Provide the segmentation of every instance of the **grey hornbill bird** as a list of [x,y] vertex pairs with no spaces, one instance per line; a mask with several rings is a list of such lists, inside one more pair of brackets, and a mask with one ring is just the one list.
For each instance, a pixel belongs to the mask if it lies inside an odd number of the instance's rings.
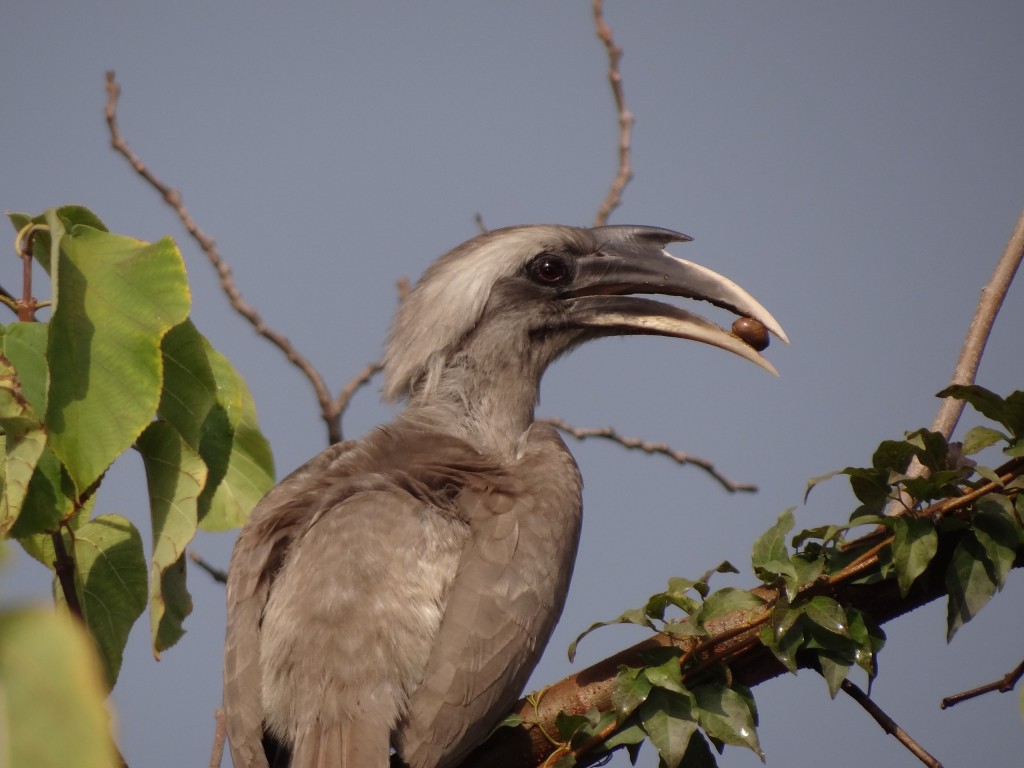
[[581,479],[574,460],[553,427],[533,421],[541,375],[552,361],[584,341],[610,335],[653,334],[704,341],[774,370],[748,343],[696,314],[634,294],[674,295],[707,301],[758,321],[785,341],[780,324],[741,287],[710,270],[667,254],[666,245],[691,239],[674,231],[642,226],[521,226],[487,232],[456,248],[433,264],[401,304],[388,340],[384,362],[384,397],[409,403],[397,419],[360,439],[333,445],[288,476],[259,503],[237,540],[229,568],[224,690],[226,723],[236,768],[260,766],[385,768],[392,747],[409,768],[452,767],[483,739],[519,696],[562,611],[577,547],[581,521]]

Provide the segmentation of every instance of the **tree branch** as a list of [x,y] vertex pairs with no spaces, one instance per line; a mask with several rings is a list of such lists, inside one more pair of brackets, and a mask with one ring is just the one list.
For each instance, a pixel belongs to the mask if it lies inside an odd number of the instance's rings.
[[619,125],[618,164],[617,172],[608,192],[595,217],[593,226],[602,226],[606,224],[611,213],[620,205],[625,188],[632,178],[631,159],[631,135],[634,118],[626,106],[620,68],[622,49],[614,43],[611,30],[603,20],[603,0],[593,0],[592,8],[597,37],[601,40],[606,50],[609,64],[608,77],[616,107]]
[[1024,675],[1024,660],[1015,669],[998,680],[964,692],[945,697],[940,704],[940,709],[946,709],[967,700],[992,692],[1000,692],[1004,693],[1012,691]]
[[259,335],[268,340],[284,354],[287,360],[299,369],[311,384],[321,411],[321,417],[326,425],[330,442],[337,442],[342,439],[340,417],[340,411],[332,400],[324,379],[309,359],[299,353],[287,337],[268,327],[258,312],[247,303],[235,284],[231,268],[221,256],[213,239],[200,229],[185,207],[179,192],[157,178],[153,173],[131,149],[120,132],[117,121],[117,107],[121,89],[112,70],[106,73],[107,100],[104,112],[110,134],[111,146],[127,159],[137,173],[160,194],[165,202],[176,214],[186,229],[205,254],[218,275],[221,288],[227,297],[231,307],[249,323]]
[[620,435],[613,427],[593,428],[578,428],[559,418],[545,418],[538,421],[552,425],[561,431],[581,441],[588,438],[600,438],[612,441],[628,449],[640,451],[652,455],[662,455],[681,465],[693,465],[703,470],[729,492],[757,492],[757,486],[747,483],[736,483],[723,476],[715,467],[713,463],[705,459],[687,454],[672,448],[664,443],[654,443],[637,438]]
[[923,763],[931,768],[942,768],[941,763],[929,753],[872,700],[868,696],[864,691],[848,679],[844,679],[841,684],[842,690],[847,694],[871,715],[887,734],[892,735]]
[[[1022,210],[1013,232],[991,276],[983,288],[959,355],[951,380],[949,385],[971,385],[975,382],[981,359],[997,315],[1024,256],[1024,210]],[[931,427],[931,431],[939,432],[949,441],[965,407],[964,401],[949,397],[942,400]],[[914,501],[904,492],[898,499],[889,504],[885,514],[896,514],[900,508],[913,506]],[[927,471],[916,457],[908,465],[906,475],[912,478],[923,476]]]
[[192,549],[188,549],[188,558],[204,571],[216,582],[223,584],[227,584],[227,572],[222,569],[218,568],[207,561]]
[[[761,627],[769,622],[782,593],[774,587],[760,586],[750,591],[766,602],[759,610],[728,613],[715,618],[704,625],[710,638],[703,641],[657,634],[546,688],[540,701],[521,700],[514,711],[523,718],[524,726],[500,729],[462,763],[462,767],[515,768],[543,763],[556,748],[542,733],[557,731],[555,723],[559,714],[585,714],[593,708],[603,711],[611,710],[614,682],[621,666],[643,667],[650,651],[668,646],[682,650],[684,662],[698,658],[700,662],[683,669],[683,684],[695,684],[712,668],[726,663],[735,682],[750,687],[787,671],[760,638]],[[872,545],[844,569],[805,587],[800,596],[828,595],[845,607],[855,607],[882,624],[948,594],[944,576],[953,548],[942,548],[923,574],[916,580],[906,596],[901,596],[896,578],[865,584],[865,577],[879,568],[880,554],[893,537],[870,534],[849,544],[852,548],[864,543]],[[934,518],[959,513],[980,496],[973,492],[969,498],[947,499],[917,513],[922,517]],[[1024,458],[1015,458],[997,470],[1003,485],[987,482],[977,490],[984,493],[1000,492],[1005,484],[1024,474]],[[589,765],[603,756],[578,755],[578,765]],[[801,666],[810,666],[798,657]]]
[[[1024,256],[1024,210],[1022,210],[1013,232],[989,280],[983,288],[950,382],[951,385],[969,385],[974,383],[983,353],[998,313]],[[965,406],[964,401],[945,397],[931,427],[932,431],[941,433],[948,439],[952,434]]]

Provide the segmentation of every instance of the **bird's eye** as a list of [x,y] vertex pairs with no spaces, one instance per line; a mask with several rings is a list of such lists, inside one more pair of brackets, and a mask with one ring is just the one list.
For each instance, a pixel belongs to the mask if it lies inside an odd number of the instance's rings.
[[526,271],[528,277],[537,284],[548,286],[558,286],[565,285],[573,279],[573,270],[571,262],[564,256],[551,253],[542,253],[535,257],[527,264]]

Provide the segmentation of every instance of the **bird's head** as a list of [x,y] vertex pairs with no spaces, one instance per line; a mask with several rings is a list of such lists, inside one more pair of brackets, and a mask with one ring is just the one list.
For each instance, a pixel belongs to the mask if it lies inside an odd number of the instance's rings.
[[671,295],[706,301],[759,322],[778,338],[787,341],[784,331],[768,311],[740,286],[705,267],[674,257],[664,250],[669,243],[690,241],[688,236],[666,229],[641,226],[608,226],[589,228],[541,225],[496,229],[464,243],[435,261],[400,305],[389,337],[384,362],[386,400],[429,398],[449,375],[464,378],[464,372],[515,371],[532,380],[533,390],[548,363],[581,342],[602,336],[640,334],[660,335],[701,341],[740,355],[775,373],[774,367],[744,340],[700,316],[673,305],[633,294]]

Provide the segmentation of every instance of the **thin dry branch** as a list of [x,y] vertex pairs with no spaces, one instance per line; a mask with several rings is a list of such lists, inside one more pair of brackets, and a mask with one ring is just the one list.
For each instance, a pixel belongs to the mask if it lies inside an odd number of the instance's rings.
[[[983,288],[958,359],[950,384],[955,385],[974,384],[982,356],[997,315],[1024,256],[1024,210],[1022,210],[1013,232],[989,280]],[[965,407],[965,401],[945,397],[931,426],[932,431],[939,432],[949,439]]]
[[886,733],[893,736],[923,763],[930,768],[942,768],[941,763],[929,753],[872,700],[862,689],[848,679],[844,679],[841,684],[842,690],[867,711]]
[[220,768],[223,760],[223,750],[226,738],[226,723],[223,709],[217,708],[215,711],[215,731],[213,744],[209,764],[209,768]]
[[621,203],[623,191],[633,176],[631,165],[631,137],[634,118],[626,105],[622,83],[620,64],[622,49],[615,44],[611,29],[604,21],[602,0],[593,0],[592,7],[597,36],[605,46],[609,64],[608,76],[617,112],[619,127],[618,166],[616,175],[603,202],[594,218],[594,226],[602,226],[606,224],[610,215]]
[[166,203],[176,214],[189,233],[205,254],[218,275],[221,288],[226,295],[232,308],[250,323],[254,330],[273,344],[285,355],[286,359],[300,370],[312,386],[332,443],[341,440],[340,411],[331,397],[323,377],[311,362],[297,350],[287,337],[267,326],[258,312],[245,301],[234,281],[231,268],[219,253],[214,240],[199,228],[185,207],[179,191],[162,182],[129,147],[118,127],[117,108],[121,89],[112,70],[106,73],[107,100],[104,111],[112,147],[129,161],[136,172],[160,194]]
[[[1012,234],[991,276],[983,288],[959,355],[949,385],[971,385],[975,382],[982,355],[992,330],[997,315],[1024,256],[1024,210],[1022,210]],[[931,427],[932,431],[940,433],[949,441],[966,405],[964,401],[950,397],[942,400]],[[905,493],[887,507],[886,514],[896,514],[901,507],[911,507],[914,501]],[[906,474],[911,478],[923,476],[927,470],[915,457],[909,464]]]
[[1024,660],[1015,669],[997,680],[970,690],[949,696],[944,698],[940,704],[940,709],[946,709],[960,703],[991,692],[999,692],[1004,693],[1012,691],[1024,675]]
[[613,427],[591,428],[576,427],[560,418],[548,418],[540,420],[581,441],[588,438],[600,438],[612,441],[627,449],[636,450],[653,455],[662,455],[681,465],[693,465],[705,471],[725,489],[730,492],[757,492],[756,485],[745,483],[736,483],[723,476],[715,467],[713,463],[705,459],[687,454],[672,448],[664,443],[656,443],[621,435]]
[[227,572],[211,564],[194,551],[190,549],[188,552],[188,557],[192,561],[209,575],[217,582],[223,584],[227,584]]

